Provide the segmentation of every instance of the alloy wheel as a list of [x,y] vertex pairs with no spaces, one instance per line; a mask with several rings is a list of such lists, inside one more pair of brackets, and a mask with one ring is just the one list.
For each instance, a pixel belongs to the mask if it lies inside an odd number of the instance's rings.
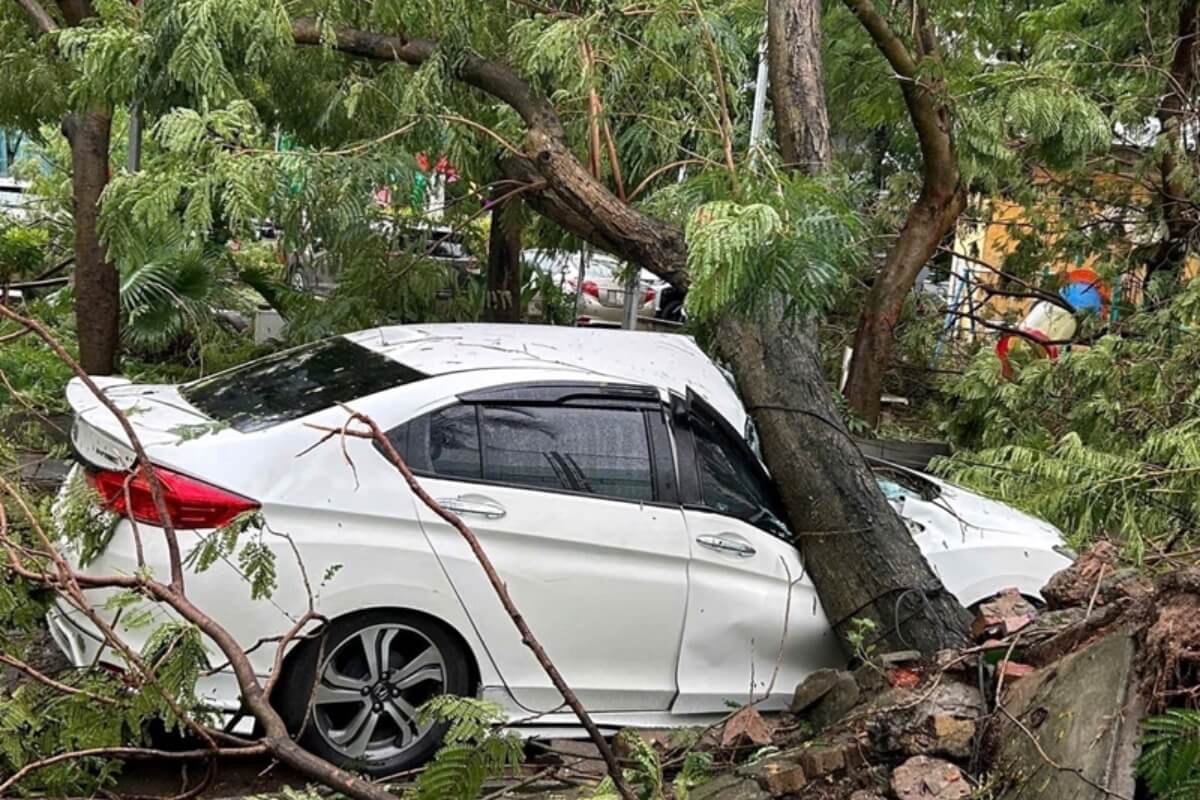
[[360,762],[382,761],[396,757],[419,742],[433,726],[418,719],[417,708],[427,700],[445,692],[446,670],[444,657],[437,646],[421,631],[398,622],[368,626],[338,643],[321,666],[312,701],[314,727],[330,746],[348,759]]

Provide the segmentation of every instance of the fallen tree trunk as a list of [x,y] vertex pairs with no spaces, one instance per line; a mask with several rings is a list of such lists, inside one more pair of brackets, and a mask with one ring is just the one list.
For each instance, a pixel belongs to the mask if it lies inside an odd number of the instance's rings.
[[[883,496],[862,455],[845,426],[826,381],[820,357],[818,321],[814,313],[788,318],[785,298],[776,297],[757,320],[748,321],[728,316],[719,325],[721,349],[732,365],[748,409],[759,431],[764,458],[779,488],[808,570],[844,649],[853,651],[848,635],[853,618],[871,619],[877,627],[871,639],[890,649],[916,648],[925,654],[964,643],[969,617],[932,571],[896,513]],[[790,168],[814,176],[828,171],[832,157],[823,80],[819,0],[771,0],[768,6],[769,69],[778,143],[783,159]]]
[[720,325],[721,347],[731,364],[763,444],[763,456],[780,491],[809,574],[813,580],[825,610],[845,650],[852,655],[851,621],[860,618],[873,620],[877,628],[867,639],[885,650],[916,649],[927,655],[965,643],[969,617],[955,598],[941,585],[901,520],[886,500],[841,418],[822,370],[815,319],[786,320],[780,303],[774,303],[763,319],[753,323],[727,317]]

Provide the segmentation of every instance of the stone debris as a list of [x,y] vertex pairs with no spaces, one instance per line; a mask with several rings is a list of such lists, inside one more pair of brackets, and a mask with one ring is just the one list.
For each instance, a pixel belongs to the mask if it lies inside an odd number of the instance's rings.
[[796,689],[791,707],[792,713],[804,716],[817,730],[829,727],[839,721],[859,703],[861,696],[861,690],[854,674],[845,671],[831,670],[820,670],[807,678]]
[[1048,609],[1053,610],[1077,606],[1086,607],[1104,576],[1115,573],[1119,554],[1117,549],[1111,542],[1101,541],[1079,556],[1073,564],[1053,576],[1042,590],[1042,595]]
[[721,738],[721,748],[743,747],[749,745],[762,746],[771,744],[773,740],[771,729],[754,706],[745,706],[734,714],[725,724]]
[[986,714],[986,703],[976,687],[944,675],[937,682],[913,688],[898,687],[887,690],[874,698],[867,707],[854,713],[861,716],[855,724],[867,732],[873,752],[891,758],[919,755],[941,755],[953,758],[970,757],[978,719]]
[[[1002,701],[1004,712],[993,716],[994,722],[987,734],[993,778],[998,782],[996,797],[1000,800],[1106,800],[1111,796],[1133,798],[1135,790],[1133,765],[1137,754],[1137,741],[1143,707],[1136,691],[1130,688],[1135,652],[1134,638],[1127,633],[1115,633],[1012,684],[1007,683]],[[1072,766],[1072,770],[1059,770],[1050,763]]]
[[962,800],[971,796],[972,790],[962,770],[958,767],[944,760],[915,755],[894,770],[891,780],[891,789],[898,800]]

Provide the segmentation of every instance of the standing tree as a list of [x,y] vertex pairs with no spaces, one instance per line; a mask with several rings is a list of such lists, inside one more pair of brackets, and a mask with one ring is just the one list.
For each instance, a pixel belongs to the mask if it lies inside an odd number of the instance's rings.
[[943,79],[939,75],[938,43],[924,3],[911,1],[911,42],[905,42],[871,0],[845,0],[847,7],[856,16],[894,72],[919,143],[922,166],[920,190],[866,298],[856,332],[845,389],[851,408],[872,427],[878,423],[884,374],[890,363],[896,325],[903,305],[920,271],[952,228],[966,204],[966,189],[962,180],[952,138],[952,121]]
[[[64,87],[57,85],[49,98],[33,98],[18,90],[8,102],[31,103],[39,113],[30,114],[28,107],[8,109],[20,124],[49,121],[56,115],[70,147],[74,232],[76,320],[81,364],[91,373],[103,375],[116,371],[120,340],[120,315],[117,271],[101,238],[99,227],[100,198],[110,179],[109,151],[113,117],[112,108],[100,100],[88,98],[64,98]],[[22,70],[44,70],[44,75],[58,75],[69,69],[62,61],[57,42],[61,24],[34,0],[22,0],[18,3],[39,33],[54,41],[31,42],[27,33],[10,32],[18,37],[12,46],[31,57]],[[64,25],[76,28],[95,21],[95,11],[89,0],[61,0],[57,7]],[[32,91],[46,91],[45,77],[39,76],[20,88]]]

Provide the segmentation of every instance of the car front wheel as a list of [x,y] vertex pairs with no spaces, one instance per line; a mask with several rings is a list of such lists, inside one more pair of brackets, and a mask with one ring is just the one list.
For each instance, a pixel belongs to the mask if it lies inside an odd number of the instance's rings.
[[470,694],[471,674],[463,648],[438,623],[420,615],[385,611],[371,611],[334,621],[325,632],[323,648],[319,637],[304,643],[290,662],[278,700],[285,718],[296,729],[304,727],[299,741],[310,751],[342,767],[376,777],[389,775],[424,763],[437,750],[445,728],[422,721],[416,711],[424,702],[440,694]]

